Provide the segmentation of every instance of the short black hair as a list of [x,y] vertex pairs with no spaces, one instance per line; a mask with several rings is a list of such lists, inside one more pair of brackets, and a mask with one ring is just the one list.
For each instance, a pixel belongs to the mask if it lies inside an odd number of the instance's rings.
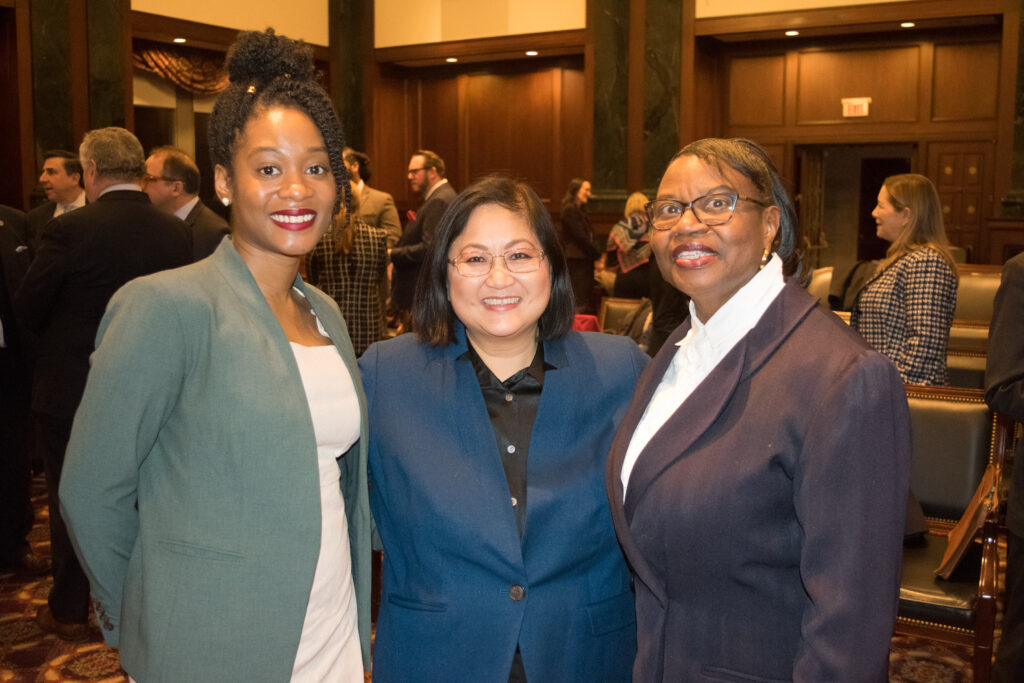
[[315,79],[312,52],[304,43],[276,34],[271,27],[262,32],[251,31],[240,32],[238,38],[228,51],[226,63],[231,85],[217,98],[209,123],[208,137],[212,162],[225,168],[233,176],[233,149],[247,122],[267,108],[275,106],[293,108],[308,115],[323,138],[337,192],[334,210],[336,214],[342,201],[348,208],[351,192],[343,158],[345,146],[341,126],[328,96]]
[[690,143],[671,158],[669,165],[682,156],[693,156],[721,171],[723,165],[734,170],[752,182],[761,199],[780,209],[780,223],[773,247],[783,262],[784,270],[787,274],[799,276],[801,272],[801,259],[796,242],[796,213],[791,200],[784,186],[775,164],[766,150],[756,142],[743,138],[704,138]]
[[349,148],[345,149],[344,158],[347,164],[355,163],[358,168],[358,172],[361,180],[368,183],[372,174],[369,157],[365,153]]
[[172,146],[162,146],[152,149],[149,156],[163,156],[162,175],[182,182],[184,193],[192,195],[198,194],[200,186],[200,172],[195,162],[187,153],[180,149]]
[[536,236],[550,268],[551,290],[548,305],[538,321],[538,338],[543,341],[564,337],[572,326],[574,315],[573,291],[565,259],[549,213],[535,191],[524,182],[500,175],[491,175],[478,180],[460,193],[442,216],[422,266],[412,308],[413,327],[420,342],[434,346],[444,346],[454,343],[456,316],[448,298],[449,252],[451,246],[464,230],[473,211],[484,205],[498,205],[524,218]]
[[47,159],[54,158],[59,158],[63,160],[64,173],[68,175],[78,174],[79,178],[78,185],[84,189],[83,168],[79,156],[75,153],[66,150],[56,149],[44,151],[43,158],[44,164]]

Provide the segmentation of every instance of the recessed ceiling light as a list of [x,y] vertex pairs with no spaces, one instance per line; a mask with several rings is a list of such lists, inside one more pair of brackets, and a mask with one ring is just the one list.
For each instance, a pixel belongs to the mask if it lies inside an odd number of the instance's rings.
[[526,56],[537,56],[538,52],[535,50],[529,50],[525,52]]
[[905,28],[910,28],[915,27],[915,23],[911,21],[901,22],[900,27]]
[[185,38],[177,37],[179,38],[174,38],[173,41],[175,43],[182,44],[187,42],[186,38]]
[[458,62],[458,59],[454,57],[448,57],[450,58],[446,58],[446,62],[450,63],[454,63]]
[[799,35],[799,31],[795,30],[789,30],[785,32],[785,35],[790,37],[797,36]]

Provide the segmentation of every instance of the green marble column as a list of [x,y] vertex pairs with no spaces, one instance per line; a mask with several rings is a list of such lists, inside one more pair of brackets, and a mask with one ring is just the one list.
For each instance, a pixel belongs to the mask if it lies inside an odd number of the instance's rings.
[[370,59],[373,45],[373,6],[370,0],[330,0],[329,9],[331,68],[329,88],[331,97],[342,125],[347,144],[351,147],[361,150],[366,150],[366,133],[364,99],[366,95],[365,72],[366,60]]
[[[593,43],[594,62],[593,175],[591,179],[595,194],[589,204],[591,212],[620,212],[625,195],[626,175],[626,140],[628,77],[629,3],[622,0],[589,0],[590,10],[588,14]],[[567,168],[567,175],[576,176],[584,171]]]
[[655,191],[669,159],[680,149],[679,127],[681,68],[682,3],[677,0],[646,0],[644,97],[643,140],[643,188]]
[[87,0],[87,24],[89,95],[89,129],[111,126],[125,126],[128,107],[131,103],[126,101],[130,90],[125,84],[130,75],[126,62],[130,57],[127,53],[130,9],[127,0]]
[[33,115],[36,156],[50,149],[75,149],[77,143],[74,139],[72,118],[70,22],[67,0],[32,0],[30,7],[30,21],[33,93]]

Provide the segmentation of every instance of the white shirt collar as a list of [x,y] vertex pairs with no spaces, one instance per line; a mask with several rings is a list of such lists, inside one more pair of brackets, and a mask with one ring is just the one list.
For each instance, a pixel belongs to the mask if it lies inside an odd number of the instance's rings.
[[447,178],[443,178],[432,186],[428,191],[424,197],[424,203],[428,200],[436,190],[444,184],[448,183]]
[[100,192],[99,196],[103,196],[103,195],[113,191],[127,190],[136,191],[143,191],[141,186],[135,183],[129,183],[119,183],[111,185],[105,188]]
[[54,211],[53,217],[59,216],[85,206],[86,202],[86,196],[84,191],[82,189],[74,200],[68,203],[64,204],[58,202]]
[[192,210],[199,202],[199,196],[197,195],[173,213],[175,216],[184,221]]

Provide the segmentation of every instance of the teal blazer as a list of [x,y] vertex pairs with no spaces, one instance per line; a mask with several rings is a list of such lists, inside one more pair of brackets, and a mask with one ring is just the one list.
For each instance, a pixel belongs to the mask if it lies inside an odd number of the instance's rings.
[[[291,674],[319,552],[321,529],[318,468],[313,424],[291,346],[249,271],[229,240],[224,240],[212,256],[193,265],[136,279],[114,294],[101,324],[84,397],[75,419],[60,488],[62,511],[90,582],[99,622],[109,646],[119,646],[122,667],[139,681],[287,681]],[[370,518],[367,487],[367,416],[356,360],[342,317],[332,299],[296,278],[295,286],[304,293],[349,370],[359,397],[361,439],[338,461],[349,532],[364,668],[369,668]]]

